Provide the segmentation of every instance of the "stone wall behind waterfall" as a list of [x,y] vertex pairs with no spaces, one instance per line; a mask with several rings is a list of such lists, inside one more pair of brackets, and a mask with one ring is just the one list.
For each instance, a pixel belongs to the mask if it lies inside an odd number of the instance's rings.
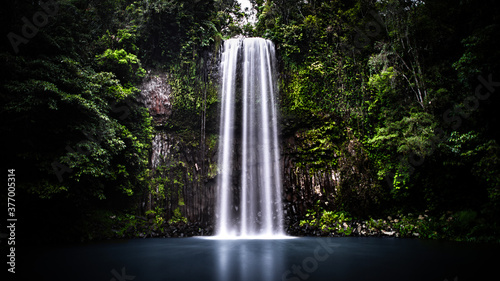
[[[208,130],[203,131],[199,124],[202,114],[194,116],[186,122],[194,121],[193,129],[188,132],[172,128],[172,124],[179,123],[180,116],[175,116],[175,109],[174,95],[172,89],[173,78],[169,73],[158,71],[149,71],[141,87],[141,93],[138,99],[149,111],[155,125],[149,163],[149,186],[144,192],[141,207],[142,212],[146,213],[150,210],[160,210],[157,214],[163,216],[166,220],[181,221],[185,218],[190,222],[196,222],[207,225],[212,223],[215,201],[216,137]],[[205,119],[211,120],[217,118],[213,116]],[[205,126],[214,126],[209,121]]]

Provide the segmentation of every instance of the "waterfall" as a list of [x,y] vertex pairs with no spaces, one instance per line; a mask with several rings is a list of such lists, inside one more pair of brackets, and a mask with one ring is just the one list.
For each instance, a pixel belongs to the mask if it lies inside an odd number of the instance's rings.
[[219,172],[216,235],[226,237],[274,236],[283,234],[283,214],[281,198],[281,175],[279,156],[277,113],[275,98],[276,87],[274,70],[275,64],[275,50],[272,42],[261,38],[247,38],[243,39],[229,39],[224,42],[221,64],[221,85],[220,89],[221,103],[220,135],[218,161]]

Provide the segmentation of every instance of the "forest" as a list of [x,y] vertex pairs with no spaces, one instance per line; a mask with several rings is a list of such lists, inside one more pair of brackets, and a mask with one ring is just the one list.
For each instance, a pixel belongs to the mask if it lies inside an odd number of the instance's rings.
[[253,24],[236,0],[52,0],[40,1],[12,0],[0,9],[2,41],[0,49],[0,125],[3,142],[1,159],[4,176],[15,173],[15,193],[1,192],[2,203],[15,197],[15,217],[19,219],[18,239],[31,243],[84,242],[114,238],[212,235],[214,191],[217,180],[217,156],[219,100],[218,61],[224,40],[236,37],[261,37],[271,40],[276,46],[278,64],[281,155],[286,233],[298,236],[390,236],[500,243],[500,147],[499,130],[500,50],[496,44],[500,31],[500,9],[495,0],[327,0],[252,0],[256,20]]

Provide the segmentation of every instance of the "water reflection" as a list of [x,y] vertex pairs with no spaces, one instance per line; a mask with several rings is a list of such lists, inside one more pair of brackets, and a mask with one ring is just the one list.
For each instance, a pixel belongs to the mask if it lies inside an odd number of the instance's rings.
[[42,249],[34,249],[32,255],[23,251],[21,257],[32,257],[31,261],[23,260],[23,268],[30,269],[19,272],[18,276],[31,275],[18,280],[48,280],[52,281],[65,280],[129,280],[134,276],[134,280],[161,281],[235,281],[324,280],[328,281],[359,280],[416,280],[453,280],[456,275],[460,281],[469,280],[477,280],[477,272],[495,274],[500,260],[496,254],[500,251],[500,245],[485,245],[465,243],[447,243],[439,241],[425,241],[409,239],[357,238],[308,238],[265,240],[261,239],[220,240],[195,238],[171,239],[135,239],[114,243],[109,242],[83,246]]
[[215,247],[217,263],[217,268],[216,272],[217,280],[222,281],[230,281],[239,280],[243,281],[266,280],[281,280],[281,273],[285,271],[284,260],[284,247],[280,247],[280,240],[220,240],[216,241],[217,247]]

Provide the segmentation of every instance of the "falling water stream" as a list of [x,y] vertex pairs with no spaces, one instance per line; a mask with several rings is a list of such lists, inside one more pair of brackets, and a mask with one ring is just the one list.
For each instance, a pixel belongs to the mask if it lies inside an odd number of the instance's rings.
[[283,215],[281,197],[281,188],[277,120],[277,111],[275,101],[275,50],[272,42],[261,38],[246,38],[225,40],[221,61],[221,107],[220,136],[218,161],[220,177],[218,183],[218,201],[216,235],[222,237],[266,237],[283,235]]

